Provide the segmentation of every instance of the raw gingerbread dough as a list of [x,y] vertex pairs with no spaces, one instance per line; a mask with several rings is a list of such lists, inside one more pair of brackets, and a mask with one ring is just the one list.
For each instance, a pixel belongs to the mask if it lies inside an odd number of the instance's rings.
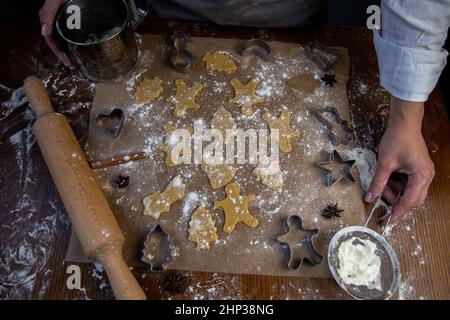
[[211,121],[211,128],[220,130],[222,134],[222,136],[225,142],[226,136],[226,131],[236,129],[237,127],[235,120],[232,116],[230,112],[223,107],[220,107],[215,113]]
[[188,231],[189,231],[188,240],[193,241],[197,243],[196,250],[205,250],[210,249],[210,242],[218,240],[217,230],[215,226],[215,222],[210,212],[205,208],[201,204],[195,211],[192,215],[189,224],[190,227]]
[[215,164],[207,164],[203,162],[201,166],[202,170],[207,174],[208,178],[213,189],[218,189],[222,187],[231,182],[236,174],[236,168],[233,166],[225,163]]
[[[172,158],[172,149],[180,143],[179,138],[173,135],[173,131],[177,129],[173,122],[169,121],[164,125],[165,137],[165,143],[157,146],[156,150],[161,151],[166,153],[165,161],[166,167],[173,167],[179,164],[174,162]],[[190,158],[192,149],[188,146],[184,149],[189,151],[189,154],[186,155],[182,153],[177,154],[180,160],[185,156]],[[187,126],[183,129],[187,130],[191,136],[193,132],[193,128],[191,126]],[[191,139],[186,139],[184,143],[190,144]]]
[[246,85],[242,84],[237,78],[230,80],[230,84],[234,87],[235,96],[228,102],[240,105],[242,114],[248,116],[253,113],[253,107],[258,104],[260,104],[264,102],[263,98],[256,96],[256,90],[259,83],[259,79],[253,79],[249,81]]
[[176,88],[176,92],[175,97],[170,97],[166,99],[166,101],[175,105],[174,116],[178,118],[185,118],[187,109],[196,109],[201,108],[199,104],[195,102],[196,95],[203,89],[203,84],[195,84],[190,87],[181,79],[177,79],[175,82]]
[[155,76],[153,79],[143,78],[136,89],[135,96],[135,100],[136,104],[145,104],[150,102],[158,98],[163,91],[162,80]]
[[235,228],[237,223],[242,222],[251,227],[255,228],[259,223],[258,219],[251,215],[248,208],[249,203],[255,199],[254,195],[241,196],[239,186],[235,183],[229,183],[225,188],[227,196],[225,199],[215,202],[215,206],[223,209],[225,214],[225,221],[223,229],[224,232],[229,233],[233,232]]
[[208,52],[203,57],[202,61],[206,62],[206,69],[215,71],[224,72],[236,72],[237,68],[236,64],[228,53],[219,51],[215,51],[212,53]]
[[300,135],[298,131],[295,131],[291,128],[290,121],[292,114],[289,110],[283,110],[279,118],[277,118],[269,113],[265,113],[262,117],[268,124],[271,130],[278,129],[279,131],[279,144],[280,150],[286,153],[290,152],[292,149],[292,144],[291,140],[299,137]]
[[183,199],[185,196],[185,186],[180,176],[176,176],[176,177],[172,179],[162,194],[157,194],[155,193],[143,199],[144,209],[143,215],[149,215],[156,219],[158,219],[161,213],[165,212],[169,212],[172,204],[177,201]]
[[[215,164],[207,163],[203,160],[201,167],[208,177],[211,185],[213,189],[217,189],[222,187],[231,182],[234,177],[236,173],[236,168],[230,164],[222,163]],[[233,117],[224,107],[220,107],[215,113],[211,121],[211,128],[216,129],[221,131],[225,143],[226,137],[226,131],[236,129],[237,126]]]
[[278,159],[272,161],[272,159],[265,154],[258,159],[258,166],[254,169],[253,173],[268,187],[281,193],[283,186],[283,174]]

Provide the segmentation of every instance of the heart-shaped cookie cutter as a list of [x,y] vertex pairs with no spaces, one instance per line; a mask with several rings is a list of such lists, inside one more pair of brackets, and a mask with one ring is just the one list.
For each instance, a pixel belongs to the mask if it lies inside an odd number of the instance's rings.
[[[285,234],[278,236],[277,241],[288,246],[289,252],[289,257],[288,268],[294,271],[299,270],[305,260],[311,265],[314,266],[320,265],[323,260],[323,256],[319,254],[314,245],[313,241],[313,237],[319,233],[319,229],[308,229],[304,228],[302,219],[297,215],[292,215],[287,218],[286,222],[288,227],[288,230]],[[307,250],[307,255],[300,255],[299,253],[303,248]],[[302,239],[296,239],[296,235],[302,235]]]
[[184,73],[188,72],[192,69],[194,62],[193,54],[186,49],[187,45],[187,41],[185,36],[182,32],[178,31],[174,32],[171,38],[171,43],[172,49],[170,54],[169,61],[172,67],[179,72]]
[[102,130],[112,137],[117,138],[120,134],[121,130],[123,126],[125,116],[123,110],[119,108],[115,108],[108,112],[103,112],[96,115],[94,119],[95,124]]

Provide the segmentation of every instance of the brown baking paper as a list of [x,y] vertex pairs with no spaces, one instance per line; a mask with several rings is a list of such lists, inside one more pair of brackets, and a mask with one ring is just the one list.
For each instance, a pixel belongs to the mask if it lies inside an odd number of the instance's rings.
[[[327,87],[320,79],[322,72],[302,54],[301,45],[293,43],[271,42],[272,54],[269,61],[247,65],[233,48],[242,40],[194,37],[189,39],[188,48],[195,57],[195,67],[187,74],[178,73],[166,64],[168,47],[160,35],[140,35],[140,61],[137,67],[123,79],[114,83],[98,84],[91,114],[89,141],[86,148],[88,159],[92,161],[127,153],[144,151],[149,154],[146,159],[95,171],[98,180],[124,233],[126,240],[124,250],[125,260],[132,266],[144,265],[140,260],[142,247],[146,234],[154,224],[160,223],[177,249],[178,256],[168,269],[198,271],[308,277],[328,277],[327,247],[332,236],[342,227],[362,224],[365,216],[360,183],[350,184],[342,181],[331,187],[324,186],[324,174],[314,166],[314,161],[326,161],[326,152],[333,148],[318,122],[307,109],[333,105],[339,110],[343,118],[349,120],[349,113],[346,86],[349,74],[349,57],[346,49],[341,48],[339,62],[329,73],[335,74],[338,82],[332,87]],[[250,204],[250,211],[259,221],[259,225],[254,229],[240,223],[230,235],[223,232],[224,214],[222,210],[214,207],[214,202],[225,197],[224,189],[212,190],[206,175],[198,165],[181,165],[168,169],[164,163],[165,153],[156,151],[156,146],[163,141],[163,124],[169,120],[174,121],[177,127],[192,125],[194,120],[201,119],[207,129],[215,111],[223,105],[234,117],[239,128],[269,128],[260,116],[267,111],[278,116],[284,108],[293,112],[291,126],[300,132],[300,138],[293,140],[293,150],[288,154],[280,152],[280,162],[284,175],[284,189],[280,194],[261,183],[252,172],[256,165],[237,166],[237,174],[233,181],[239,184],[243,195],[254,194],[257,199]],[[315,240],[316,249],[324,256],[323,264],[315,267],[304,264],[297,272],[287,269],[288,249],[276,241],[276,237],[286,232],[286,218],[293,213],[302,216],[305,228],[320,228]],[[161,193],[172,178],[181,175],[186,186],[186,198],[172,205],[170,213],[163,213],[158,221],[143,215],[142,199],[154,192]],[[201,203],[213,214],[216,224],[219,240],[212,244],[210,250],[196,250],[196,244],[188,240],[188,229],[191,215]],[[264,99],[264,103],[254,108],[255,112],[249,117],[242,117],[239,106],[228,103],[234,94],[230,81],[234,77],[245,83],[254,78],[261,80],[257,92]],[[205,87],[196,97],[201,109],[189,110],[186,119],[178,120],[172,114],[174,106],[165,100],[175,94],[175,79],[182,79],[190,85],[200,83]],[[94,125],[93,116],[115,107],[123,108],[125,115],[125,121],[120,137],[116,139],[110,137]],[[163,80],[164,92],[149,105],[134,106],[134,91],[142,77],[152,78],[156,76]],[[237,73],[219,73],[206,70],[202,58],[204,53],[222,49],[232,55],[239,67]],[[344,211],[341,218],[328,220],[320,215],[327,204],[336,202]],[[86,261],[77,241],[72,239],[66,260]],[[115,188],[111,181],[119,174],[130,176],[130,185],[124,189]],[[340,146],[338,150],[349,148]]]

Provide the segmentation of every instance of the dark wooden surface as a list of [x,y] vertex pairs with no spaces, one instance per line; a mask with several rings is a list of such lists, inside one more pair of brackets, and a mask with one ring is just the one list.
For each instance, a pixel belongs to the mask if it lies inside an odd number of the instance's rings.
[[[66,284],[68,262],[63,262],[70,236],[70,226],[37,145],[33,140],[30,129],[34,119],[27,106],[12,106],[6,102],[10,101],[11,90],[20,87],[25,77],[34,74],[48,80],[48,88],[54,107],[68,116],[74,130],[82,145],[86,141],[89,109],[95,90],[91,82],[84,80],[76,71],[68,70],[55,61],[39,35],[39,22],[35,19],[10,26],[1,31],[0,71],[0,162],[0,298],[13,299],[109,299],[113,298],[104,273],[97,271],[92,264],[80,265],[82,273],[82,290],[68,290]],[[422,299],[450,299],[450,221],[448,217],[450,205],[450,127],[439,89],[435,89],[426,105],[424,133],[437,173],[425,206],[410,214],[390,230],[388,237],[398,255],[402,272],[402,280],[397,298]],[[377,63],[370,31],[360,28],[336,27],[317,27],[282,29],[259,29],[215,26],[206,24],[154,21],[144,21],[137,31],[151,33],[166,33],[172,30],[183,30],[189,35],[245,38],[260,37],[272,40],[301,43],[317,40],[325,44],[348,47],[351,55],[351,79],[349,85],[350,107],[360,146],[374,151],[383,131],[388,112],[388,94],[379,88]],[[150,299],[178,298],[182,299],[343,299],[348,298],[331,279],[315,279],[202,273],[187,273],[186,288],[182,294],[171,295],[163,290],[166,274],[152,274],[143,269],[134,269],[134,273]],[[68,94],[74,87],[75,95]]]

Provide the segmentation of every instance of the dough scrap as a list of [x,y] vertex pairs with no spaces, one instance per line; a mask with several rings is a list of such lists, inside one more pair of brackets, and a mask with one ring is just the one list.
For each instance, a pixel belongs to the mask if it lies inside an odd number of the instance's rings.
[[230,80],[230,84],[233,86],[235,94],[233,98],[229,100],[230,103],[237,104],[241,107],[241,114],[248,116],[252,115],[253,111],[253,107],[258,104],[264,103],[264,99],[256,95],[256,90],[259,83],[259,79],[251,79],[246,85],[242,84],[237,78]]
[[234,61],[228,53],[220,51],[215,51],[211,53],[207,52],[203,57],[202,61],[206,62],[206,69],[215,71],[224,72],[233,72],[237,71],[237,67]]
[[292,114],[289,110],[283,110],[279,118],[277,118],[269,113],[265,113],[262,117],[268,124],[271,130],[278,129],[279,131],[279,144],[280,150],[286,153],[290,152],[292,149],[292,144],[291,140],[299,137],[300,135],[299,131],[294,131],[291,127],[290,122]]
[[135,96],[135,103],[140,105],[148,103],[158,98],[163,91],[164,90],[162,86],[162,80],[155,76],[153,79],[143,78],[139,84],[136,89]]
[[235,120],[227,109],[223,107],[220,107],[215,113],[211,121],[211,128],[220,130],[222,134],[223,139],[225,142],[226,136],[226,131],[236,129],[237,127]]
[[[173,167],[179,164],[173,161],[172,156],[172,150],[177,146],[179,146],[180,140],[172,133],[177,129],[173,122],[169,121],[164,125],[165,137],[165,143],[157,146],[156,150],[161,151],[166,153],[165,161],[166,167]],[[185,156],[190,158],[192,154],[192,150],[189,145],[184,149],[188,151],[188,155],[181,152],[178,155],[179,159],[181,159]],[[184,129],[192,136],[194,130],[193,130],[192,126],[186,126]],[[186,139],[185,143],[190,145],[190,139]]]
[[205,250],[210,249],[210,242],[218,240],[217,229],[215,226],[215,221],[209,211],[201,205],[195,211],[192,215],[189,224],[190,228],[188,230],[189,234],[187,239],[197,243],[196,250]]
[[161,213],[165,212],[169,212],[172,204],[177,201],[183,199],[185,196],[185,186],[180,176],[175,176],[177,177],[173,178],[165,189],[162,194],[154,193],[147,197],[143,198],[144,209],[143,214],[148,215],[156,219],[158,219]]
[[196,95],[203,89],[203,85],[197,83],[190,87],[181,79],[177,79],[175,82],[176,88],[176,92],[175,97],[170,97],[166,99],[166,101],[175,105],[174,116],[178,118],[185,118],[187,109],[196,109],[201,108],[199,104],[195,102]]
[[241,196],[239,186],[235,183],[229,183],[225,188],[227,196],[225,199],[215,202],[215,206],[223,209],[225,216],[225,221],[223,229],[224,232],[229,233],[233,232],[235,228],[237,223],[242,222],[252,228],[256,228],[259,223],[258,219],[251,215],[248,208],[249,203],[255,199],[254,195]]
[[273,161],[266,154],[258,159],[258,166],[252,171],[261,181],[264,184],[269,188],[277,191],[281,193],[282,191],[284,181],[283,180],[283,174],[278,159]]
[[207,175],[212,188],[214,189],[218,189],[226,185],[233,180],[236,174],[236,168],[233,166],[225,163],[215,164],[207,164],[203,162],[201,166],[202,169]]

